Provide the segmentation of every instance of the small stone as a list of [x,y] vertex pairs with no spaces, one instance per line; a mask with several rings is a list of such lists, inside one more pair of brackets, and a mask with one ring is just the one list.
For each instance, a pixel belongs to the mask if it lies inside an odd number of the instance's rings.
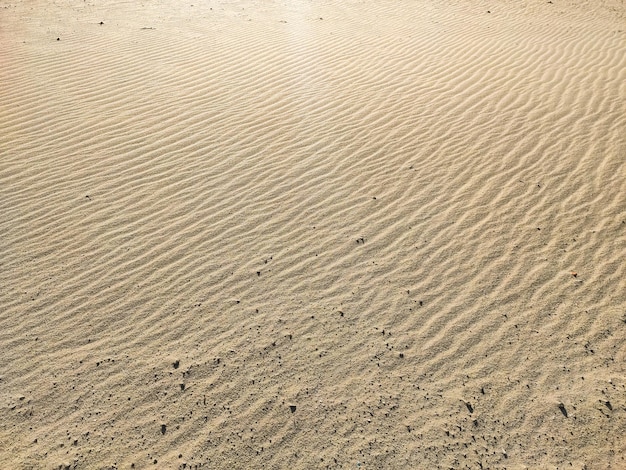
[[180,362],[181,361],[177,360],[172,364],[174,369],[178,369],[180,364]]
[[295,413],[296,409],[296,405],[291,405],[289,406],[290,408],[291,413]]
[[167,427],[166,424],[161,424],[161,433],[164,435],[166,432]]

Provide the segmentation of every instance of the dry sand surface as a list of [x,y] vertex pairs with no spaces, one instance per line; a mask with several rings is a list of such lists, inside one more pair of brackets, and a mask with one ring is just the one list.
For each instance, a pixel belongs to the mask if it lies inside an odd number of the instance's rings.
[[0,469],[258,468],[441,469],[626,469],[626,6],[623,0],[409,0],[379,1],[245,0],[224,1],[0,0]]

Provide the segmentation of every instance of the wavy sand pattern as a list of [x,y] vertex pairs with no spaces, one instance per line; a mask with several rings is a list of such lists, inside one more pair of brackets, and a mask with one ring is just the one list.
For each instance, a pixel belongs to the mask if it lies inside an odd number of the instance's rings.
[[626,62],[626,7],[622,1],[323,1],[106,2],[20,0],[0,4],[0,468],[472,468],[626,468]]

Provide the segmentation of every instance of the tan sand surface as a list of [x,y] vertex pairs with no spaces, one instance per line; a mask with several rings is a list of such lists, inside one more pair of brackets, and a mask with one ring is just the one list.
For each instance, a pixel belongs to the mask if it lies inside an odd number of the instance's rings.
[[375,0],[187,0],[0,0],[0,469],[241,469],[467,469],[626,469],[626,6],[623,0]]

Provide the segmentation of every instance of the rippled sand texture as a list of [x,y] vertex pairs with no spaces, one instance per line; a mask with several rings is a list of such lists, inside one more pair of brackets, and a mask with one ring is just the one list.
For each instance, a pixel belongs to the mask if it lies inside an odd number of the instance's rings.
[[622,1],[422,1],[322,2],[298,1],[106,2],[19,0],[1,3],[0,18],[0,468],[301,468],[557,468],[626,469],[626,8]]

